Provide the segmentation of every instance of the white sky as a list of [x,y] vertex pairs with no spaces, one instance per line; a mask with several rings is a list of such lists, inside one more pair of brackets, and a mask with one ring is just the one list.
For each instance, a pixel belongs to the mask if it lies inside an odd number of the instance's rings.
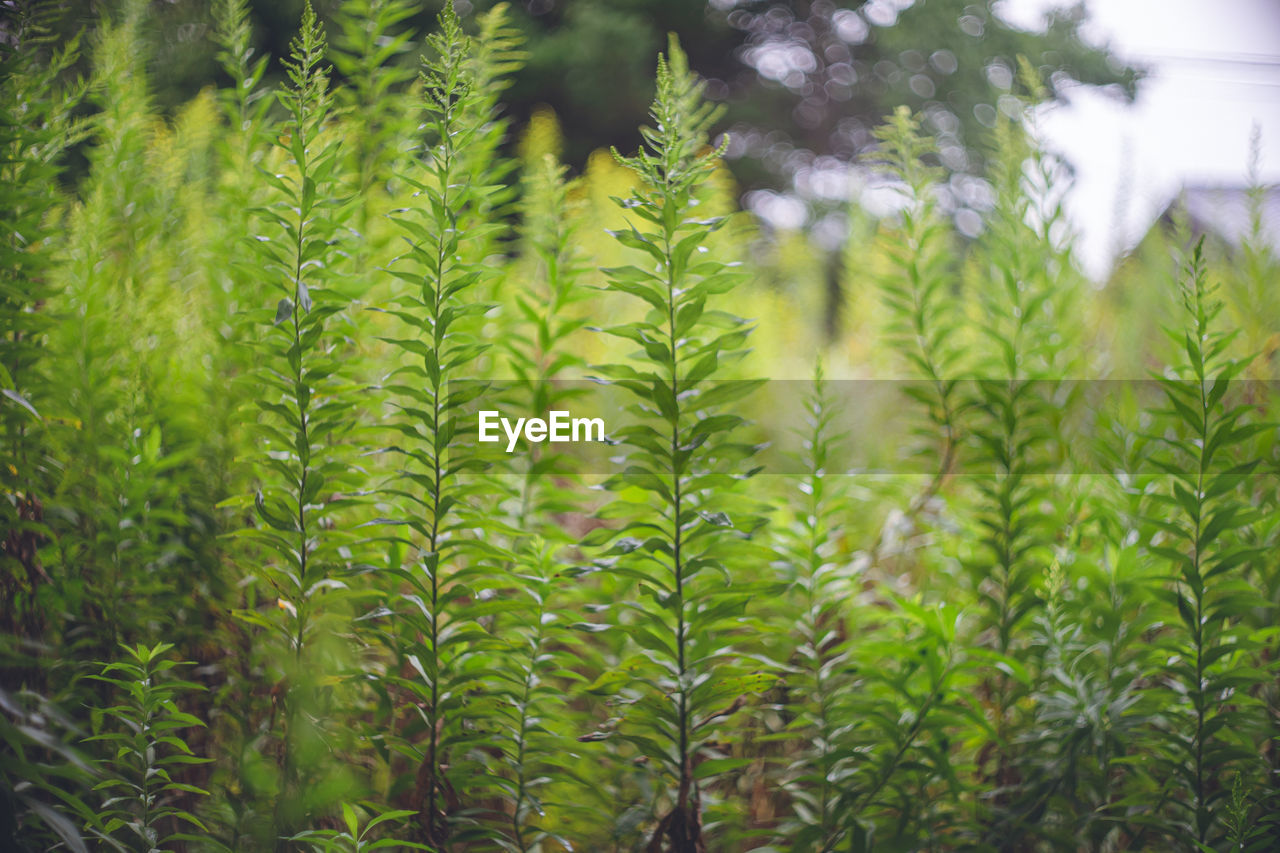
[[[1068,211],[1079,234],[1079,255],[1086,272],[1096,279],[1104,277],[1116,251],[1134,245],[1183,184],[1242,184],[1246,180],[1250,134],[1256,124],[1261,130],[1261,179],[1280,183],[1280,0],[1088,0],[1091,39],[1110,43],[1116,55],[1150,69],[1134,105],[1126,106],[1105,95],[1081,89],[1065,105],[1046,111],[1039,124],[1046,144],[1066,155],[1077,168],[1077,181],[1068,200]],[[1012,23],[1034,27],[1053,0],[1005,0],[1000,13]]]

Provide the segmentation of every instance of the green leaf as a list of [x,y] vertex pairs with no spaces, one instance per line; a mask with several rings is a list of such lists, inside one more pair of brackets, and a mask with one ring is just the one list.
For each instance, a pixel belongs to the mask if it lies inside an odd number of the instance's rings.
[[38,411],[21,395],[16,391],[9,388],[0,388],[0,394],[27,410],[35,419],[41,419]]

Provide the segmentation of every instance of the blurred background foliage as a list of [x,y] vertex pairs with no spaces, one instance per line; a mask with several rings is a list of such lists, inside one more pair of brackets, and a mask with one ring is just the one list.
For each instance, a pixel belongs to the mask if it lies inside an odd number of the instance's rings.
[[[682,38],[693,68],[708,81],[707,97],[726,106],[717,127],[732,140],[725,158],[745,207],[758,214],[766,230],[793,241],[796,226],[807,225],[806,255],[820,249],[822,303],[830,333],[839,321],[844,238],[859,217],[862,201],[850,205],[851,195],[878,182],[861,164],[875,149],[874,130],[898,105],[907,105],[924,116],[923,126],[939,143],[932,155],[948,174],[941,186],[947,210],[972,237],[991,203],[984,141],[1001,116],[1018,115],[1026,104],[1057,101],[1074,83],[1103,88],[1123,100],[1133,99],[1142,73],[1082,38],[1084,4],[1055,9],[1038,32],[1013,27],[999,15],[997,0],[976,3],[960,0],[777,3],[757,0],[528,0],[504,5],[527,53],[521,73],[503,96],[503,114],[518,125],[549,109],[563,129],[558,155],[573,171],[584,170],[595,152],[634,149],[653,93],[651,58],[671,32]],[[206,86],[229,83],[216,58],[210,4],[180,0],[155,5],[141,29],[149,68],[157,70],[150,92],[158,111],[168,115]],[[247,4],[251,46],[259,56],[283,56],[303,4],[285,0]],[[63,37],[94,26],[100,5],[86,0],[66,0],[58,5],[57,26]],[[411,3],[397,19],[397,34],[412,39],[430,30],[441,3]],[[390,57],[390,64],[412,74],[419,51],[407,50]],[[493,7],[497,0],[467,0],[460,9],[474,14]],[[336,19],[341,4],[317,2],[320,19]],[[267,84],[279,80],[281,69],[273,63],[264,70]],[[67,175],[79,178],[83,167],[73,153]],[[338,63],[336,81],[356,72]],[[504,151],[512,154],[516,137],[506,136]]]
[[[652,58],[673,32],[687,48],[692,68],[708,81],[707,97],[728,106],[720,128],[735,131],[728,161],[741,188],[786,187],[802,161],[830,155],[846,163],[873,147],[872,130],[901,103],[925,114],[928,129],[940,138],[939,155],[949,171],[982,174],[981,138],[994,126],[999,110],[1017,112],[1009,98],[1058,98],[1071,81],[1114,89],[1118,97],[1133,98],[1141,72],[1082,40],[1083,4],[1054,11],[1042,32],[1025,31],[1007,23],[996,13],[997,1],[958,0],[836,2],[832,0],[526,0],[509,4],[511,23],[521,34],[529,58],[503,100],[508,115],[522,123],[542,104],[553,109],[565,129],[564,162],[581,169],[592,150],[633,150],[653,95]],[[209,2],[179,0],[155,4],[142,30],[156,107],[168,115],[206,86],[227,83],[216,61]],[[248,3],[253,46],[261,55],[284,56],[303,6],[300,0]],[[58,28],[64,36],[95,25],[102,3],[92,0],[59,2]],[[441,2],[413,3],[400,25],[404,31],[421,34],[431,30]],[[1046,91],[1030,93],[1017,76],[1019,56],[1035,67]],[[480,13],[495,5],[495,0],[468,0],[459,11]],[[315,4],[322,20],[333,20],[341,5],[334,1]],[[409,50],[399,61],[414,68],[418,53]],[[281,69],[272,66],[266,79],[277,80]]]

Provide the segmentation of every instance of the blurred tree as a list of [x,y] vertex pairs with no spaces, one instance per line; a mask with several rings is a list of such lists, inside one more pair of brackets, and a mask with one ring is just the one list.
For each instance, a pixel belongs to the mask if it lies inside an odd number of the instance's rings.
[[745,132],[733,153],[759,164],[762,175],[785,170],[792,150],[849,159],[875,144],[872,131],[901,104],[924,114],[925,129],[937,136],[940,163],[950,172],[983,172],[982,156],[975,148],[1002,110],[1012,115],[1020,108],[1016,99],[1033,97],[1018,80],[1019,57],[1025,57],[1045,84],[1041,96],[1060,100],[1074,83],[1112,87],[1118,96],[1134,97],[1139,72],[1118,62],[1105,48],[1088,45],[1080,35],[1087,18],[1083,3],[1051,12],[1042,32],[1025,31],[1006,23],[997,13],[1000,2],[963,0],[790,0],[786,2],[711,0],[711,7],[730,7],[721,14],[742,40],[721,69],[704,69],[705,74],[725,81],[721,96],[730,103],[730,116]]
[[[729,105],[724,125],[734,127],[738,140],[731,152],[737,177],[747,187],[785,184],[790,167],[817,154],[847,160],[873,145],[872,130],[901,103],[924,113],[927,128],[937,135],[942,165],[952,172],[982,172],[983,162],[972,146],[995,123],[999,110],[1014,111],[1017,97],[1031,96],[1017,83],[1018,56],[1025,56],[1044,82],[1049,98],[1061,99],[1073,83],[1113,87],[1119,96],[1133,97],[1139,73],[1080,37],[1086,14],[1083,3],[1051,12],[1041,33],[1021,30],[996,15],[997,0],[532,0],[515,3],[516,19],[528,35],[531,61],[509,96],[511,109],[521,118],[540,102],[550,104],[565,123],[569,161],[581,163],[594,148],[612,145],[630,151],[638,141],[633,134],[652,96],[648,67],[666,32],[676,32],[688,49],[691,65],[709,81],[708,95]],[[477,7],[490,6],[496,0],[474,0]]]
[[[1090,46],[1080,36],[1086,17],[1082,3],[1050,13],[1043,32],[1019,30],[999,17],[995,0],[510,0],[512,22],[526,33],[530,61],[506,96],[511,114],[523,121],[539,103],[552,106],[565,126],[567,162],[580,166],[593,149],[610,146],[633,151],[652,96],[651,59],[674,31],[688,50],[691,66],[709,80],[708,95],[729,105],[723,126],[735,129],[734,172],[744,188],[787,185],[790,171],[815,156],[831,155],[845,161],[873,145],[872,129],[900,103],[924,114],[926,127],[937,136],[941,163],[950,172],[981,173],[984,164],[972,144],[1020,94],[1016,59],[1023,55],[1039,72],[1050,98],[1061,99],[1072,83],[1111,87],[1132,98],[1140,72],[1118,63],[1104,47]],[[218,77],[207,4],[202,0],[156,0],[151,21],[158,105],[172,108]],[[303,0],[252,0],[257,49],[277,57],[285,55]],[[67,32],[90,25],[102,1],[62,0]],[[421,34],[430,30],[444,0],[423,0],[420,12],[403,24]],[[457,0],[458,11],[466,18],[503,0]],[[331,17],[342,0],[322,0],[316,5],[322,16]]]

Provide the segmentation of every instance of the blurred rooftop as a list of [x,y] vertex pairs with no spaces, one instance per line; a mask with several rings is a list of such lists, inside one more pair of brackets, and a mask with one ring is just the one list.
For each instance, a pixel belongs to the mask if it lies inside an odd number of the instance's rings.
[[[1256,180],[1263,184],[1280,184],[1280,3],[1275,0],[1234,0],[1208,4],[1197,0],[1087,0],[1092,38],[1109,43],[1117,56],[1149,70],[1132,107],[1082,87],[1066,106],[1047,110],[1040,116],[1042,135],[1048,145],[1064,154],[1076,168],[1076,184],[1066,206],[1078,236],[1079,257],[1086,273],[1099,283],[1106,278],[1114,260],[1136,245],[1184,187],[1188,195],[1189,212],[1226,236],[1237,232],[1244,207],[1232,201],[1250,181],[1251,139],[1257,134]],[[1007,21],[1034,28],[1046,10],[1062,3],[1049,0],[1006,0],[1000,11]],[[1275,240],[1277,218],[1275,190],[1268,191],[1268,230]]]
[[[1248,186],[1202,185],[1188,185],[1172,200],[1159,220],[1170,223],[1180,214],[1185,216],[1188,226],[1194,235],[1211,235],[1220,239],[1229,247],[1240,246],[1252,231],[1253,207]],[[1280,184],[1258,189],[1261,196],[1261,231],[1267,244],[1275,250],[1280,250]]]

